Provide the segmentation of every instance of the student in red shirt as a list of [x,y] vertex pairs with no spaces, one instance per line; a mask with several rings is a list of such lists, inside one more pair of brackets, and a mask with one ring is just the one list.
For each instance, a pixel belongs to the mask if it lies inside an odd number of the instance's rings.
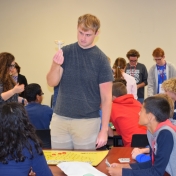
[[139,118],[139,114],[141,107],[141,106],[140,102],[137,101],[132,94],[127,94],[127,92],[126,88],[124,84],[119,82],[115,82],[114,84],[113,82],[112,93],[113,99],[111,115],[111,121],[115,127],[118,134],[122,136],[122,141],[123,139],[124,146],[131,146],[132,135],[135,134],[146,134],[146,127],[142,126],[138,124]]

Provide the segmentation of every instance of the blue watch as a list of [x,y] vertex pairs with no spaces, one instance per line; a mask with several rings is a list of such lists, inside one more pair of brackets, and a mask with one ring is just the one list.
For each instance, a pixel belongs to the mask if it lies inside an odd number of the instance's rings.
[[25,99],[23,97],[22,102],[23,106],[24,105],[24,101]]

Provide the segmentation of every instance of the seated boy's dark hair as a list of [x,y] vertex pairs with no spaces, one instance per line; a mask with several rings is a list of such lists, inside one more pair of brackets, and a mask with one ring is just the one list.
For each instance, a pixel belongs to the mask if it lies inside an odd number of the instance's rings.
[[112,96],[113,96],[117,97],[122,96],[127,94],[127,90],[125,85],[123,83],[119,82],[115,82],[114,84],[113,82],[112,91]]
[[126,87],[127,83],[126,80],[122,78],[116,78],[113,82],[113,83],[120,82],[124,84]]
[[32,84],[27,85],[24,92],[24,96],[27,100],[29,102],[35,101],[36,100],[36,96],[38,95],[41,96],[42,95],[42,91],[40,85],[35,83],[30,83]]
[[146,111],[146,113],[151,113],[155,116],[157,121],[159,122],[163,122],[167,120],[170,116],[170,105],[168,101],[167,102],[166,98],[157,96],[151,96],[153,97],[149,97],[145,99],[143,105]]

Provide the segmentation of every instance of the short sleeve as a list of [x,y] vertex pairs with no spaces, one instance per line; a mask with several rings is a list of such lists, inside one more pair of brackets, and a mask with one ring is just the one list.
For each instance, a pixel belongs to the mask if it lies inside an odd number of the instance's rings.
[[112,82],[113,80],[113,73],[108,60],[106,56],[103,54],[100,55],[101,59],[101,65],[99,73],[99,84],[107,82]]

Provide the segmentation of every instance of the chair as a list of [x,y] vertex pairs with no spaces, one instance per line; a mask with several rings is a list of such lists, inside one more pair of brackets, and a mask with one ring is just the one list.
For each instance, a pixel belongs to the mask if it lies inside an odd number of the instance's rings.
[[53,100],[54,94],[51,95],[50,107],[52,108],[53,106]]
[[149,145],[148,139],[146,134],[133,134],[132,138],[131,147],[145,147]]
[[37,135],[41,140],[43,144],[43,148],[51,149],[51,142],[50,129],[46,129],[42,130],[36,130],[36,133]]
[[113,146],[116,147],[121,147],[125,145],[123,145],[122,136],[120,135],[114,135],[113,138]]
[[105,145],[100,148],[96,149],[97,150],[110,150],[113,146],[113,137],[108,136],[108,140],[106,145]]

